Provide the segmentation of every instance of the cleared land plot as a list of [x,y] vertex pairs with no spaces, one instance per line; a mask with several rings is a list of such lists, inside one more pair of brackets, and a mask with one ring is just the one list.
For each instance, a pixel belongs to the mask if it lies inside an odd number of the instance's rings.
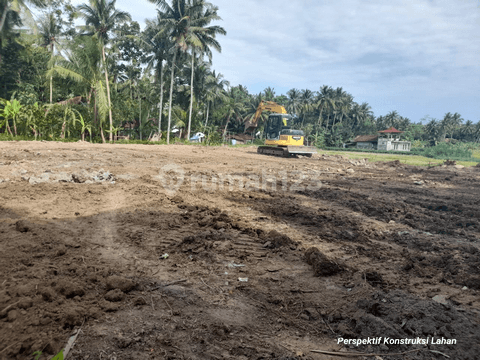
[[[455,359],[477,359],[480,352],[480,167],[415,167],[396,162],[371,162],[330,155],[317,155],[309,159],[280,158],[258,155],[255,148],[241,148],[189,146],[93,145],[86,143],[0,142],[0,359],[29,358],[34,351],[43,350],[45,360],[64,347],[73,330],[84,325],[71,354],[73,359],[335,359],[309,350],[380,352],[382,359],[425,359],[442,358],[434,349]],[[456,339],[457,345],[409,345],[381,344],[356,347],[336,345],[338,338],[388,337],[393,339],[440,338]],[[416,349],[420,350],[397,356],[387,355]]]

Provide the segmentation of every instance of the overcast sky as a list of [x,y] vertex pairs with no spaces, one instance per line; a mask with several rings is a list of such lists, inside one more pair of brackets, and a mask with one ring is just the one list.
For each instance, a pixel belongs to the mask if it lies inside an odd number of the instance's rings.
[[[218,38],[222,46],[222,54],[214,53],[213,68],[234,85],[243,84],[252,93],[258,93],[269,86],[274,88],[277,95],[284,94],[291,88],[317,90],[323,85],[342,88],[353,96],[358,103],[368,102],[377,117],[394,110],[416,122],[427,115],[441,119],[446,112],[459,112],[465,120],[480,121],[480,0],[342,0],[332,1],[308,0],[209,0],[219,7],[219,14],[223,20],[219,24],[226,29],[227,35]],[[155,17],[155,6],[145,0],[135,1],[117,0],[117,7],[130,13],[134,19],[143,25],[145,19]],[[75,5],[83,1],[74,0]]]

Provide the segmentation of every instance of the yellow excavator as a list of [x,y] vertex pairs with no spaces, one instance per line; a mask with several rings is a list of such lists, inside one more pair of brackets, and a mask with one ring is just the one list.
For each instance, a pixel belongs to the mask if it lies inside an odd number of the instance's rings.
[[290,129],[293,122],[293,117],[289,115],[283,106],[271,101],[266,101],[262,100],[258,106],[255,114],[250,121],[245,122],[245,132],[253,132],[258,125],[258,121],[263,111],[269,111],[273,112],[269,116],[264,128],[265,138],[265,146],[258,146],[257,153],[284,157],[297,156],[299,155],[309,157],[318,151],[314,146],[304,146],[304,133],[302,130]]

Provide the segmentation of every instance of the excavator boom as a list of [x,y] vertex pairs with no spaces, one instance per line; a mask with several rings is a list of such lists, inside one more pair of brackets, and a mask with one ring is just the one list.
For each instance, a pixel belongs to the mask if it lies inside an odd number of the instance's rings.
[[282,114],[287,114],[286,110],[283,106],[271,101],[262,100],[258,106],[255,114],[250,121],[245,122],[245,128],[244,132],[253,132],[258,125],[258,121],[263,111],[269,111]]

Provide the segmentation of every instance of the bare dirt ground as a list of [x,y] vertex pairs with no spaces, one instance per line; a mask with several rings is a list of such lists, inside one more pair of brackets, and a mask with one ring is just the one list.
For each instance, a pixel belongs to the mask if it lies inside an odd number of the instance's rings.
[[[72,334],[82,328],[68,359],[338,359],[335,355],[315,353],[310,350],[375,353],[377,359],[474,359],[480,358],[480,168],[435,167],[421,168],[392,163],[374,163],[318,154],[311,158],[277,158],[256,154],[256,147],[236,149],[224,147],[65,144],[45,142],[2,142],[0,152],[0,359],[33,359],[33,351],[43,351],[42,359],[49,359],[63,347]],[[338,339],[364,339],[382,337],[381,343],[357,346],[338,343]],[[428,339],[428,345],[384,343],[384,339]],[[456,339],[456,344],[432,345],[432,339]],[[237,176],[231,188],[227,175]]]

